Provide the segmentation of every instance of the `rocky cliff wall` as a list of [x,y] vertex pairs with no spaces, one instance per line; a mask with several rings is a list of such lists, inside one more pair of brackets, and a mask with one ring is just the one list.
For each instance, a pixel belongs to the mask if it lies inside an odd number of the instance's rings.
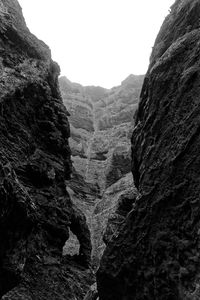
[[[70,114],[69,118],[71,130],[71,137],[69,141],[72,152],[73,167],[72,178],[68,184],[68,190],[74,203],[85,213],[91,231],[93,248],[92,255],[93,266],[98,266],[100,258],[105,247],[103,240],[103,235],[106,229],[108,218],[112,217],[113,222],[120,222],[119,218],[113,214],[118,205],[118,200],[124,194],[130,196],[135,194],[131,172],[131,145],[130,140],[133,129],[133,125],[134,121],[133,116],[136,110],[140,92],[144,76],[129,75],[120,85],[109,90],[94,86],[84,87],[79,84],[70,82],[66,77],[61,77],[59,80],[61,91],[65,105]],[[71,242],[77,247],[77,241],[72,237]],[[114,229],[115,225],[111,225],[109,232],[111,233]],[[63,253],[69,253],[65,248]]]
[[151,299],[168,300],[199,299],[200,295],[200,259],[199,255],[200,239],[200,204],[199,200],[200,184],[199,154],[200,150],[200,133],[199,129],[200,109],[200,0],[177,0],[171,8],[171,12],[166,18],[156,40],[151,57],[149,69],[145,78],[136,120],[136,125],[132,138],[132,168],[135,184],[142,196],[136,200],[134,209],[129,213],[123,226],[116,236],[109,242],[101,263],[97,278],[100,300],[131,300]]
[[130,171],[130,139],[134,122],[133,117],[136,110],[139,96],[144,76],[139,76],[130,75],[127,79],[122,82],[121,86],[115,87],[109,90],[104,89],[100,87],[84,87],[76,83],[72,83],[65,77],[61,77],[59,80],[61,91],[64,103],[70,114],[69,118],[71,130],[70,146],[72,151],[72,156],[74,168],[83,177],[86,182],[94,184],[98,184],[99,188],[102,190],[111,185]]
[[[30,33],[23,18],[21,8],[16,0],[1,0],[0,5],[0,142],[0,295],[5,299],[73,299],[83,299],[90,281],[90,271],[85,269],[89,262],[91,249],[90,236],[83,214],[72,203],[66,189],[65,180],[70,178],[71,170],[70,149],[68,143],[70,132],[66,109],[62,103],[58,85],[59,66],[51,60],[50,50],[45,44]],[[76,261],[62,256],[62,249],[69,236],[69,228],[76,234],[80,242],[80,252]]]

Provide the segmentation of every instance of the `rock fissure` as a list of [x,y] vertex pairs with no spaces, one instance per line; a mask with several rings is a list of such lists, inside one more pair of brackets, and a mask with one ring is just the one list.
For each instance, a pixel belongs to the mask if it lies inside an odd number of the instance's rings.
[[87,222],[91,232],[92,246],[92,265],[95,270],[98,267],[100,259],[105,247],[103,237],[109,217],[113,216],[113,226],[110,222],[110,229],[107,233],[107,240],[109,234],[113,234],[118,226],[121,222],[121,216],[119,222],[114,218],[115,212],[119,198],[124,194],[126,199],[135,198],[134,188],[130,171],[130,146],[129,139],[133,124],[133,116],[136,109],[143,78],[143,76],[136,76],[132,75],[122,82],[121,86],[108,90],[98,87],[84,87],[76,83],[72,83],[65,77],[60,77],[60,83],[61,93],[66,107],[70,114],[69,120],[71,125],[71,134],[70,145],[72,152],[73,166],[72,179],[68,184],[68,189],[72,200],[86,216]]
[[86,182],[89,182],[94,178],[90,179],[90,172],[89,170],[90,166],[90,161],[92,157],[92,148],[96,138],[98,134],[98,123],[96,113],[96,108],[94,103],[92,106],[92,122],[94,130],[94,131],[90,139],[88,144],[88,148],[86,154],[87,159],[86,164],[86,172],[85,174]]
[[[200,246],[200,207],[199,203],[200,183],[200,162],[199,99],[200,89],[199,58],[200,0],[176,0],[162,26],[154,45],[147,74],[143,83],[144,76],[129,75],[119,86],[111,89],[90,86],[84,87],[63,77],[58,78],[60,70],[58,65],[52,61],[49,48],[29,32],[17,0],[2,0],[0,4],[0,123],[0,296],[2,300],[33,299],[138,300],[195,300],[200,298],[199,252]],[[99,267],[96,286],[94,271]],[[143,86],[137,111],[138,101],[142,84]]]

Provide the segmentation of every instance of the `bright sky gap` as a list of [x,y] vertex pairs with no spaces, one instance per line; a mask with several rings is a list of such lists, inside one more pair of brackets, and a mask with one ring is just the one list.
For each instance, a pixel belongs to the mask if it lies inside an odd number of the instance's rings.
[[170,7],[174,2],[174,0],[80,0],[19,0],[27,24],[32,33],[45,42],[51,49],[53,59],[58,62],[61,68],[61,74],[64,75],[73,82],[77,82],[83,85],[99,85],[108,88],[118,85],[130,74],[144,74],[147,70],[149,62],[149,57],[157,34],[161,25],[168,13]]

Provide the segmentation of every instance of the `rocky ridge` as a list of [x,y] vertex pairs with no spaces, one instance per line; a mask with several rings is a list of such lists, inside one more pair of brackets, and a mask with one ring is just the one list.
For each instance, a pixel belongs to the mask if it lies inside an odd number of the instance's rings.
[[[50,50],[44,43],[31,34],[26,25],[23,17],[21,8],[16,0],[1,0],[0,5],[0,120],[1,124],[0,133],[0,261],[0,297],[4,299],[82,299],[92,283],[92,275],[89,268],[91,249],[90,235],[84,215],[72,202],[66,189],[66,180],[70,178],[71,168],[70,149],[68,143],[70,131],[67,117],[68,113],[62,102],[58,84],[59,66],[51,60]],[[63,257],[62,252],[64,244],[69,237],[69,228],[77,237],[80,244],[79,256],[73,258]]]
[[[93,247],[92,256],[93,265],[97,265],[105,247],[103,240],[103,233],[105,232],[108,218],[112,216],[118,204],[119,198],[124,194],[135,195],[131,172],[130,139],[133,128],[134,121],[133,117],[136,111],[140,92],[144,76],[131,75],[121,83],[122,84],[109,90],[99,87],[84,87],[79,84],[70,82],[66,77],[61,77],[59,80],[62,97],[65,105],[70,114],[69,118],[71,130],[71,137],[69,141],[72,153],[73,167],[72,178],[68,185],[68,190],[74,203],[86,214],[87,220],[91,231]],[[77,245],[77,241],[74,241],[74,245]]]
[[111,299],[120,300],[144,299],[161,300],[194,300],[200,297],[199,253],[200,241],[199,237],[200,229],[200,209],[199,200],[200,182],[199,159],[200,143],[199,124],[200,108],[199,104],[200,86],[200,0],[177,0],[165,20],[155,42],[148,71],[144,80],[135,127],[132,138],[132,169],[135,184],[141,195],[136,201],[134,207],[125,219],[124,224],[108,244],[103,256],[97,277],[99,296],[100,300],[107,300]]

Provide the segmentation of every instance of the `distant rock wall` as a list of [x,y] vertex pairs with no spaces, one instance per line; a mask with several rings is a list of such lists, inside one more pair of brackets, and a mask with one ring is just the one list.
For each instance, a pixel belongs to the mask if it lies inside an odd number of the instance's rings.
[[[66,189],[65,180],[70,178],[71,170],[70,149],[68,143],[70,132],[66,109],[62,102],[58,86],[59,66],[51,60],[49,48],[30,33],[23,18],[21,8],[16,0],[2,0],[0,4],[0,140],[0,297],[4,295],[2,299],[83,299],[90,283],[90,271],[85,269],[89,262],[91,249],[90,236],[84,216],[72,203]],[[80,244],[80,251],[78,259],[74,261],[62,256],[63,247],[69,236],[69,228],[78,237]]]
[[128,215],[124,224],[108,244],[103,256],[97,277],[100,300],[137,300],[141,299],[164,300],[191,300],[200,298],[200,256],[199,252],[200,244],[200,203],[199,199],[200,185],[200,129],[200,103],[200,0],[177,0],[172,7],[161,28],[153,48],[149,69],[145,78],[136,119],[136,125],[132,138],[132,170],[136,187],[140,190],[141,197],[136,200],[134,208]]
[[[127,79],[122,82],[121,86],[115,87],[109,90],[104,89],[100,87],[84,87],[76,83],[72,83],[65,77],[60,77],[59,82],[64,103],[70,115],[69,118],[71,130],[70,146],[72,151],[73,166],[78,173],[82,175],[85,181],[94,184],[98,184],[101,190],[115,182],[131,170],[130,163],[130,139],[134,123],[133,116],[136,110],[140,92],[144,76],[139,76],[130,75]],[[116,159],[119,166],[116,165]]]
[[140,92],[144,76],[139,76],[131,75],[121,83],[122,84],[109,90],[94,86],[84,87],[79,84],[70,82],[66,77],[60,77],[59,81],[62,95],[65,105],[70,114],[69,119],[71,130],[71,137],[69,141],[72,152],[73,167],[72,178],[68,184],[68,190],[74,203],[85,213],[91,231],[93,248],[92,255],[93,266],[98,266],[100,258],[105,247],[103,240],[103,235],[106,229],[107,223],[109,217],[113,218],[113,214],[118,205],[118,199],[124,194],[134,194],[133,179],[131,173],[131,145],[130,140],[133,128],[134,121],[133,116],[136,111]]

